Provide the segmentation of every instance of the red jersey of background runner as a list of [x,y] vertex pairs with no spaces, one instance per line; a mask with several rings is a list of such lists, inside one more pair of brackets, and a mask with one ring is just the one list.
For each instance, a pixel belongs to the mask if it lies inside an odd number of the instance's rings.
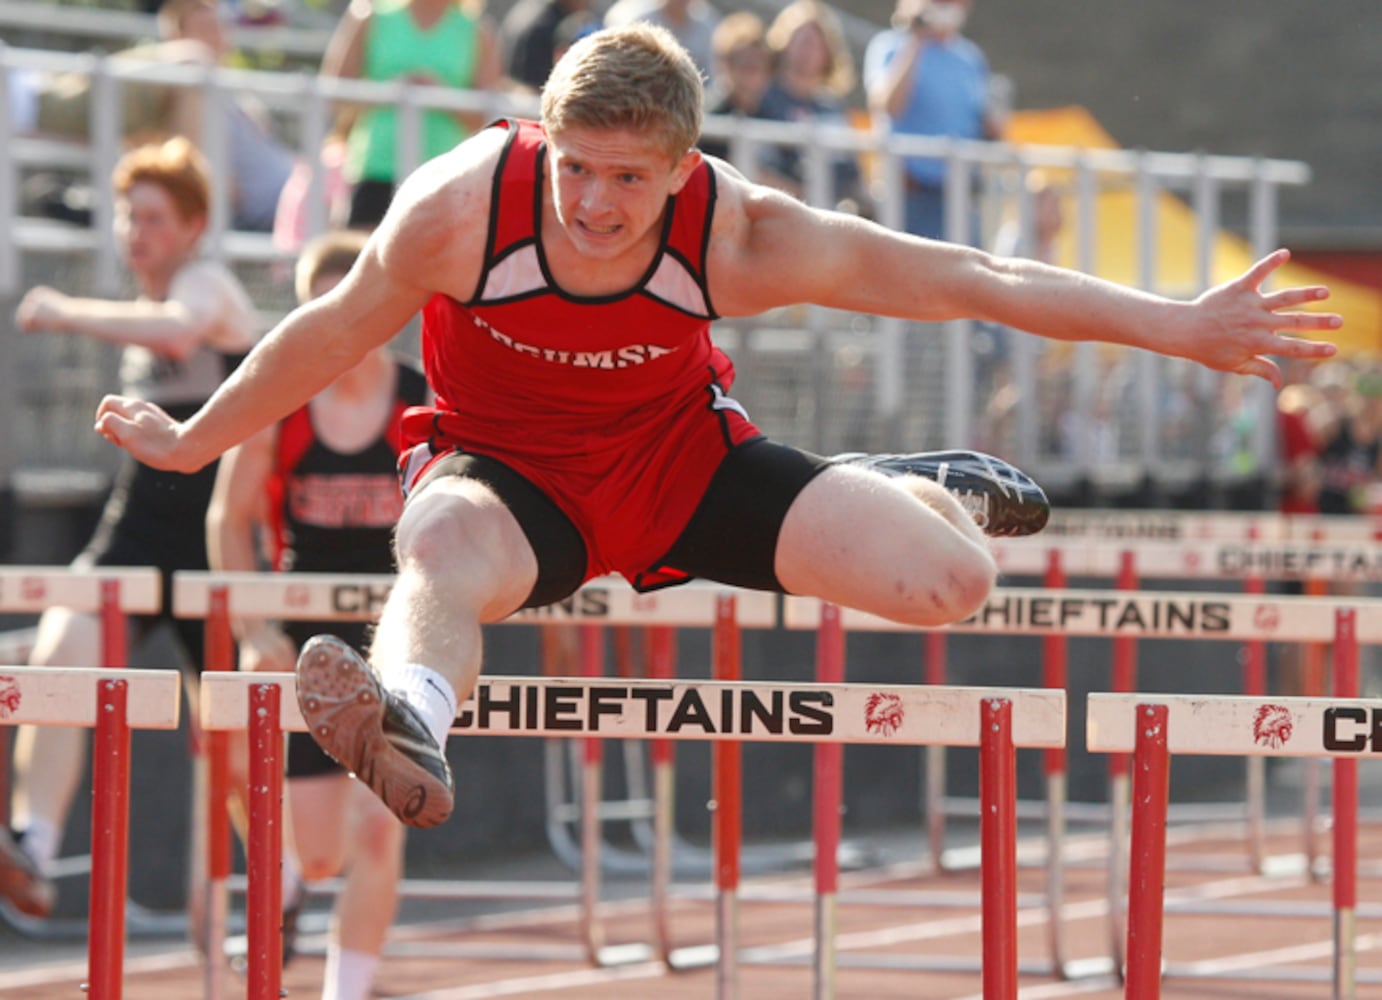
[[632,577],[657,563],[683,529],[728,449],[760,435],[740,406],[725,395],[735,375],[730,360],[710,342],[709,327],[714,314],[707,291],[705,261],[715,201],[715,175],[703,162],[678,195],[668,200],[659,249],[643,277],[625,293],[583,299],[560,290],[549,272],[540,239],[546,146],[544,130],[536,122],[508,121],[509,136],[495,175],[484,264],[475,298],[465,303],[438,294],[423,312],[423,359],[437,406],[410,410],[403,425],[407,442],[426,444],[434,455],[456,447],[498,459],[531,480],[568,514],[587,541],[589,577],[616,570]]

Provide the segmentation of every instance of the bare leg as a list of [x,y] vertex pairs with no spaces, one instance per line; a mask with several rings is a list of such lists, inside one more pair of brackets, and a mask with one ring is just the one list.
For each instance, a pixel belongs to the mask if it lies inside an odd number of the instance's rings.
[[515,518],[487,487],[468,479],[443,479],[432,484],[408,506],[399,524],[396,542],[399,570],[396,582],[382,612],[371,650],[371,662],[387,683],[391,667],[421,663],[442,675],[452,686],[458,700],[463,701],[473,689],[481,669],[481,623],[501,620],[523,604],[536,580],[537,560]]
[[833,466],[811,481],[790,507],[779,537],[776,560],[778,578],[789,592],[810,595],[909,624],[935,626],[962,619],[980,606],[995,582],[997,570],[984,536],[956,500],[938,485],[915,476],[899,482],[870,471],[846,466]]
[[[55,837],[51,845],[40,845],[38,860],[43,863],[49,862],[59,849],[63,830],[82,775],[87,743],[85,730],[79,727],[21,727],[15,743],[15,793],[13,803],[14,825],[21,830],[33,825],[46,826],[45,835]],[[100,624],[95,616],[54,607],[41,615],[35,646],[29,661],[32,666],[100,666]]]

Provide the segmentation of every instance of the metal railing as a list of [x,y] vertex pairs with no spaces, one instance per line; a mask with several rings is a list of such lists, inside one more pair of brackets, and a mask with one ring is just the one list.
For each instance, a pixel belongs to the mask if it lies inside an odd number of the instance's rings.
[[[1249,413],[1247,446],[1260,471],[1273,466],[1272,397],[1268,388],[1142,352],[1060,344],[958,321],[936,326],[795,307],[762,317],[718,323],[717,338],[736,360],[741,380],[735,392],[767,434],[821,451],[982,445],[1029,467],[1057,487],[1085,479],[1111,488],[1140,480],[1150,469],[1165,484],[1219,479],[1228,474],[1220,441],[1236,433],[1234,418]],[[337,102],[396,105],[401,109],[398,174],[418,166],[422,111],[435,108],[489,115],[535,113],[535,101],[506,94],[234,69],[149,65],[95,55],[0,47],[0,242],[0,304],[13,303],[27,286],[44,280],[78,293],[117,295],[125,288],[111,233],[112,197],[105,181],[122,149],[120,89],[135,80],[198,89],[207,109],[248,94],[264,104],[312,171],[306,214],[309,233],[327,226],[326,173],[318,155]],[[710,117],[704,133],[728,141],[732,160],[753,178],[766,147],[790,147],[800,155],[805,200],[823,206],[835,204],[834,165],[841,156],[857,160],[867,181],[866,208],[883,224],[900,227],[904,214],[904,157],[929,156],[947,161],[947,238],[983,246],[1001,220],[1014,221],[1028,246],[1035,224],[1034,171],[1061,177],[1078,268],[1096,272],[1102,191],[1130,192],[1137,206],[1133,231],[1125,233],[1139,263],[1141,286],[1188,297],[1210,285],[1223,201],[1229,195],[1247,204],[1247,240],[1259,252],[1275,246],[1278,188],[1307,183],[1311,172],[1300,162],[1209,155],[1023,146],[896,135],[832,124]],[[6,338],[0,363],[18,374],[14,393],[0,400],[0,419],[32,430],[13,445],[12,466],[110,461],[89,431],[89,415],[99,394],[115,384],[111,351],[61,338]],[[205,252],[237,269],[270,319],[292,305],[286,253],[267,235],[229,229],[229,154],[223,116],[210,115],[201,141],[216,183]],[[90,139],[79,143],[18,134],[9,118],[9,73],[85,73],[91,77]],[[84,180],[91,194],[89,226],[25,214],[20,185],[45,170]],[[1190,245],[1169,248],[1158,228],[1158,204],[1167,192],[1188,201],[1197,222]],[[1194,287],[1156,288],[1158,255],[1169,251],[1195,260]],[[995,398],[1012,406],[998,415]]]

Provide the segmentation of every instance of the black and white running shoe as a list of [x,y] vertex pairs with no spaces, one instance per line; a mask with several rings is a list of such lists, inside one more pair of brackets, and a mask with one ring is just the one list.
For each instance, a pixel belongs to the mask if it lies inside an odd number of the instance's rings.
[[296,668],[298,704],[313,737],[325,752],[367,785],[403,823],[423,829],[446,821],[454,806],[454,785],[448,762],[420,716],[409,704],[383,688],[376,673],[350,645],[331,635],[313,636],[303,647]]
[[834,462],[871,468],[892,476],[914,475],[933,480],[954,495],[983,531],[990,536],[1023,536],[1037,533],[1046,525],[1050,512],[1049,500],[1040,486],[1026,474],[1007,462],[980,452],[960,450],[907,454],[844,453],[833,457]]

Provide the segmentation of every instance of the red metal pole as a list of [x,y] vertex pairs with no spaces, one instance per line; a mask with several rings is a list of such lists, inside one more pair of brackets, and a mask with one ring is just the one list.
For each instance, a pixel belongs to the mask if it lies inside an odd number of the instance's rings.
[[1139,705],[1136,710],[1136,748],[1134,758],[1132,823],[1129,874],[1129,912],[1127,932],[1126,1000],[1156,1000],[1160,997],[1167,818],[1169,795],[1168,711],[1166,705]]
[[127,684],[124,680],[101,680],[97,686],[97,715],[93,745],[92,859],[89,911],[88,992],[92,1000],[121,1000],[122,990],[128,850],[130,737],[126,714]]
[[[1247,696],[1264,696],[1267,690],[1266,665],[1266,643],[1260,639],[1253,639],[1245,642],[1243,648],[1243,690]],[[1255,575],[1247,578],[1244,583],[1244,593],[1251,595],[1263,595],[1266,591],[1265,580],[1260,576]]]
[[[740,881],[740,860],[742,829],[742,790],[741,747],[738,741],[716,741],[713,748],[716,810],[714,827],[717,886],[722,891],[737,892]],[[739,631],[736,615],[736,604],[733,595],[721,595],[717,601],[717,616],[714,635],[714,665],[715,679],[723,681],[736,681],[740,679]]]
[[[675,647],[676,633],[674,628],[670,626],[655,625],[648,628],[646,635],[648,674],[651,679],[670,680],[675,676]],[[666,739],[652,739],[650,743],[650,760],[655,765],[671,764],[673,758],[673,741]]]
[[282,967],[282,872],[283,819],[282,798],[283,770],[279,687],[274,684],[255,684],[250,687],[249,718],[249,817],[247,921],[248,955],[247,1000],[280,1000]]
[[1018,986],[1017,970],[1016,851],[1016,768],[1011,726],[1012,702],[1002,698],[986,698],[980,705],[980,763],[982,922],[983,951],[982,974],[984,1000],[1016,1000]]
[[[1357,757],[1336,757],[1333,761],[1333,893],[1335,929],[1335,996],[1349,1000],[1355,996],[1355,925],[1357,902],[1357,852],[1359,796]],[[1334,694],[1339,699],[1359,698],[1359,673],[1356,610],[1349,608],[1337,611],[1334,664]]]
[[[1135,690],[1136,680],[1137,646],[1135,638],[1127,635],[1114,636],[1112,643],[1112,690],[1116,692],[1131,692]],[[1120,554],[1119,569],[1115,586],[1118,591],[1135,591],[1138,586],[1138,579],[1134,564],[1134,554],[1130,551],[1125,551]],[[1108,763],[1110,778],[1126,777],[1129,769],[1128,755],[1123,754],[1110,754]]]
[[127,664],[127,643],[126,618],[120,607],[120,585],[117,579],[102,579],[100,585],[100,605],[102,666],[112,669],[124,669]]
[[[1064,634],[1053,633],[1042,637],[1043,686],[1049,689],[1064,691],[1068,688],[1068,640]],[[1068,585],[1059,549],[1052,548],[1048,554],[1048,564],[1044,579],[1044,586],[1049,589],[1063,589]],[[1046,749],[1043,754],[1044,771],[1047,776],[1065,775],[1068,765],[1066,749],[1063,745]]]
[[[231,832],[228,812],[229,776],[229,736],[224,730],[203,735],[204,745],[208,756],[207,849],[207,879],[213,881],[226,880],[231,872]],[[209,592],[209,608],[205,626],[205,668],[207,672],[233,670],[234,646],[229,617],[228,592],[224,584],[215,584]]]
[[[583,623],[580,627],[581,631],[580,640],[581,674],[588,678],[597,678],[603,676],[605,651],[603,627],[597,624]],[[583,760],[586,765],[602,765],[603,757],[603,740],[593,737],[588,737],[584,739]]]
[[[838,856],[841,837],[843,798],[843,747],[840,743],[820,742],[814,746],[814,867],[816,900],[814,998],[833,998],[835,994],[835,963],[836,913],[838,889]],[[817,639],[817,679],[820,684],[839,684],[845,680],[845,638],[837,605],[822,603],[820,624]]]

